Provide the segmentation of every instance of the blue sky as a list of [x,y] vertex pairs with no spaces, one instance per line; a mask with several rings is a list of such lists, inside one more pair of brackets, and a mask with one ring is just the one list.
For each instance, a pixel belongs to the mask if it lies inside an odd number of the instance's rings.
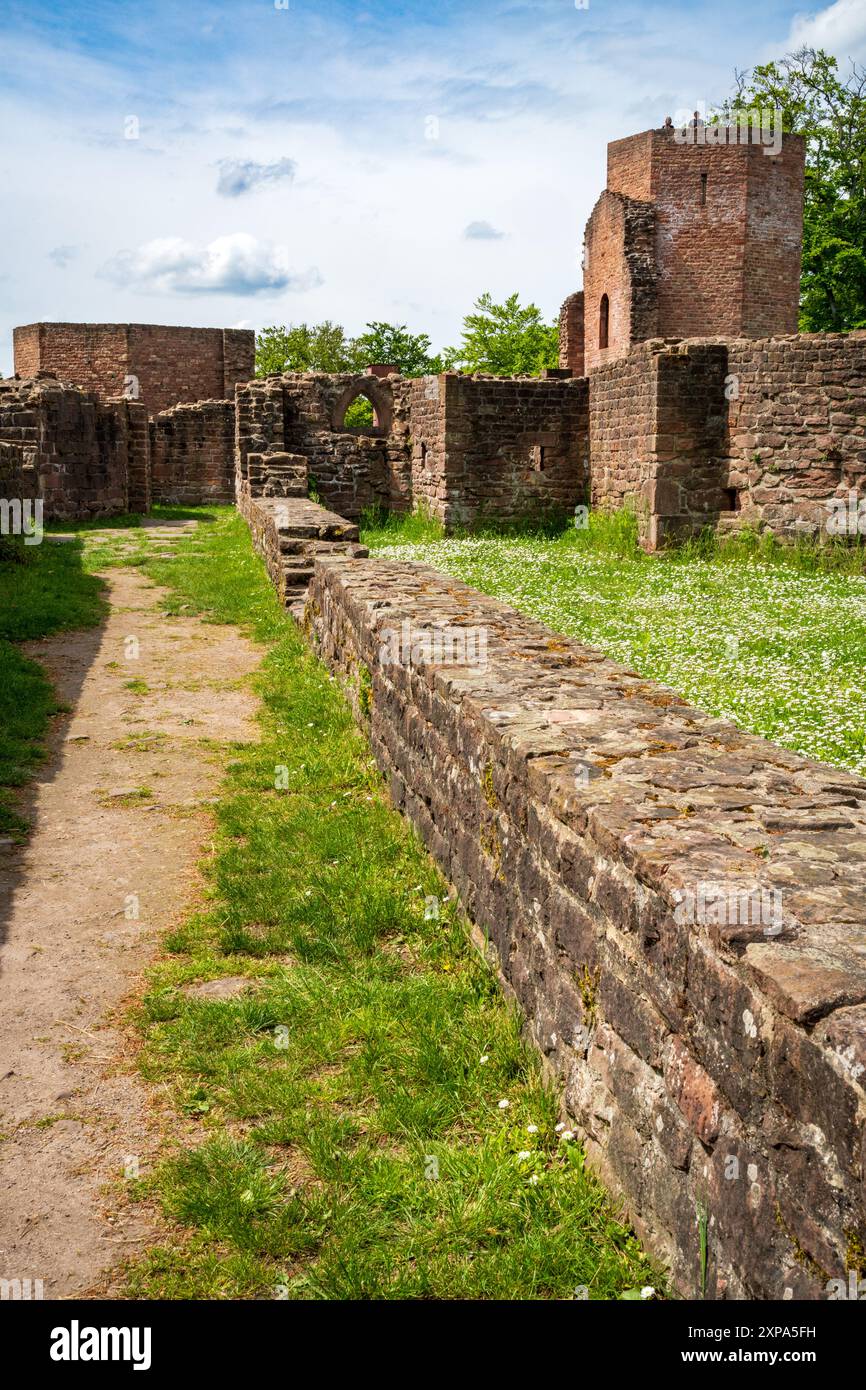
[[410,0],[230,0],[226,3],[109,3],[93,0],[38,6],[6,1],[0,38],[4,257],[0,266],[0,372],[11,372],[11,326],[40,319],[246,325],[337,319],[354,333],[370,318],[400,321],[430,333],[437,348],[457,337],[462,316],[482,290],[534,299],[549,317],[580,282],[579,251],[584,221],[604,183],[605,142],[715,101],[730,92],[733,70],[782,54],[801,41],[819,43],[841,57],[866,58],[866,3],[849,0],[811,7],[777,0],[682,4],[679,0],[589,0],[585,8],[570,0]]

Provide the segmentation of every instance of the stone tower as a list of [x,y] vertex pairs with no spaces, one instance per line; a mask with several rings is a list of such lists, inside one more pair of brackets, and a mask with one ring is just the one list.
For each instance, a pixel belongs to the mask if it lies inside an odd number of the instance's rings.
[[[703,126],[697,121],[681,130],[669,125],[609,143],[607,187],[595,205],[586,228],[584,258],[584,341],[579,343],[573,330],[562,333],[564,368],[586,371],[627,354],[633,344],[653,338],[724,337],[766,337],[797,332],[805,152],[802,136],[771,137],[753,126]],[[573,296],[562,310],[574,324]]]

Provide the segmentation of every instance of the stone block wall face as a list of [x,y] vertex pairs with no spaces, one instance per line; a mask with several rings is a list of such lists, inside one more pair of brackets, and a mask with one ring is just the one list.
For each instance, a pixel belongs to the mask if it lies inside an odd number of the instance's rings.
[[24,443],[0,438],[0,499],[36,500],[39,496],[35,448]]
[[125,413],[127,437],[127,464],[128,492],[127,505],[129,511],[145,514],[150,511],[152,502],[150,433],[147,408],[143,402],[124,399],[116,403],[117,408]]
[[[584,360],[587,371],[626,356],[633,343],[656,335],[658,331],[656,272],[654,241],[656,214],[653,204],[605,191],[598,200],[586,228],[584,251]],[[602,347],[601,306],[605,294],[608,302],[607,347]]]
[[447,374],[443,377],[445,422],[445,503],[440,516],[447,526],[468,525],[487,519],[507,522],[572,510],[578,502],[584,502],[588,485],[588,409],[586,380],[474,377]]
[[[237,451],[240,476],[244,478],[248,453],[284,452],[306,457],[311,487],[324,505],[345,517],[358,518],[366,508],[381,506],[397,510],[406,508],[410,491],[406,384],[395,378],[363,374],[293,373],[248,383],[237,392]],[[369,398],[374,407],[377,423],[363,430],[344,427],[345,410],[359,394]]]
[[447,513],[448,489],[446,474],[446,404],[448,375],[439,375],[413,379],[405,384],[403,398],[408,411],[409,445],[411,453],[410,497],[412,505],[418,505],[430,515],[444,521]]
[[[738,335],[757,338],[797,333],[799,311],[805,159],[803,141],[797,137],[785,137],[780,155],[776,157],[765,156],[761,148],[749,147],[746,234],[747,255],[745,264],[743,317]],[[706,331],[721,337],[721,325],[714,324]]]
[[230,330],[142,324],[102,324],[42,323],[14,329],[15,370],[18,375],[33,375],[41,369],[108,399],[125,394],[126,378],[137,377],[139,396],[152,416],[176,404],[230,396],[236,383],[251,378],[254,371],[254,333],[250,330]]
[[820,530],[832,513],[826,502],[833,497],[847,499],[851,491],[866,499],[866,331],[847,334],[815,334],[760,341],[738,340],[725,345],[729,391],[724,469],[726,485],[738,493],[739,522],[769,527],[781,535]]
[[[823,1298],[828,1278],[846,1278],[848,1262],[865,1235],[866,971],[860,942],[866,922],[861,877],[866,850],[866,781],[777,748],[699,712],[674,695],[432,569],[383,561],[327,562],[317,563],[303,622],[326,662],[343,680],[399,808],[413,821],[471,919],[491,944],[596,1170],[625,1197],[628,1213],[688,1297]],[[470,626],[487,634],[483,661],[470,665],[457,639]],[[700,1211],[706,1211],[707,1272],[701,1286]],[[439,633],[440,659],[423,649]]]
[[97,392],[109,399],[123,395],[126,375],[130,371],[127,326],[115,324],[39,323],[13,329],[15,373],[23,378],[34,377],[41,371],[89,391]]
[[638,504],[646,494],[646,488],[654,475],[657,387],[657,354],[644,346],[633,350],[626,358],[603,366],[592,372],[589,381],[589,452],[591,464],[591,506],[605,510],[614,510],[628,503]]
[[129,423],[124,405],[101,400],[95,393],[81,391],[50,378],[22,381],[14,379],[0,383],[0,440],[5,444],[8,459],[17,454],[36,484],[31,495],[43,498],[46,519],[86,518],[124,512],[128,506]]
[[209,400],[190,405],[179,405],[156,416],[150,425],[151,493],[153,502],[179,505],[232,504],[235,500],[235,409],[233,400]]
[[585,372],[584,321],[584,291],[579,291],[569,296],[564,302],[560,310],[559,327],[559,366],[575,377],[583,377]]
[[[237,391],[237,455],[240,481],[246,479],[249,454],[288,453],[306,458],[311,486],[324,505],[353,520],[371,505],[402,512],[420,503],[448,526],[470,524],[485,517],[507,521],[571,508],[585,497],[589,440],[586,380],[468,378],[452,373],[416,379],[308,373],[247,383]],[[347,430],[341,426],[346,406],[361,390],[373,400],[378,423],[370,430]]]
[[626,359],[593,372],[590,381],[590,446],[593,505],[609,509],[632,501],[638,509],[644,543],[652,549],[676,535],[694,533],[706,526],[734,529],[747,524],[784,536],[819,532],[833,514],[829,499],[866,498],[866,331],[844,335],[818,334],[763,340],[651,342],[637,346]]
[[648,201],[654,197],[653,178],[653,146],[655,131],[649,130],[632,136],[609,142],[607,148],[607,189],[638,201]]

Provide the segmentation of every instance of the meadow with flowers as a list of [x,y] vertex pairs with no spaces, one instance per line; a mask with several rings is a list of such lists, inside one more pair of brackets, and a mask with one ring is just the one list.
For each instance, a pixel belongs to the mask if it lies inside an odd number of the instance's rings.
[[651,557],[641,553],[628,518],[596,519],[585,532],[570,528],[555,536],[482,535],[442,538],[434,527],[395,523],[369,528],[364,538],[377,551],[395,559],[430,564],[542,621],[551,628],[590,644],[647,677],[663,683],[708,712],[809,757],[866,774],[866,581],[853,556],[834,568],[827,557],[774,545],[695,546]]

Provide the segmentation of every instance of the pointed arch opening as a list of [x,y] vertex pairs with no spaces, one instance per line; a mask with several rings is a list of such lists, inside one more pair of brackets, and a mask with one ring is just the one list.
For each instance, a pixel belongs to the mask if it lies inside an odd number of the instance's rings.
[[335,431],[379,436],[388,432],[390,427],[391,411],[388,398],[366,380],[347,387],[333,409],[332,427]]

